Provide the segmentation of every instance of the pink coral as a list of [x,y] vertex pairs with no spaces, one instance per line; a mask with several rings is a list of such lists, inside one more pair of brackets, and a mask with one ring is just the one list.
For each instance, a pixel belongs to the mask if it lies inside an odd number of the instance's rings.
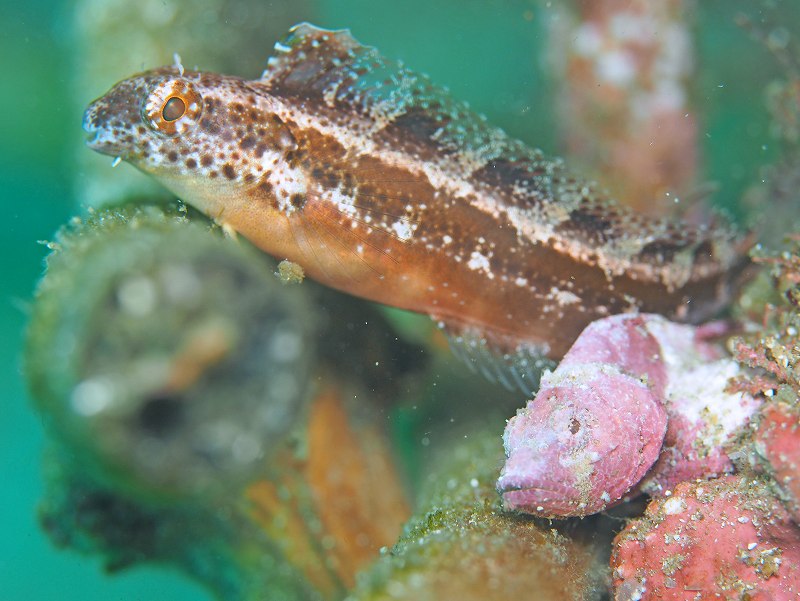
[[554,372],[543,375],[540,394],[508,422],[504,438],[508,459],[498,482],[506,508],[552,517],[563,517],[592,514],[641,492],[659,495],[683,480],[720,475],[734,468],[724,448],[757,411],[759,403],[747,394],[725,392],[728,379],[740,373],[737,363],[720,357],[719,351],[701,338],[705,330],[670,322],[659,315],[636,315],[619,315],[596,321],[586,328]]
[[614,597],[616,601],[651,600],[742,599],[779,601],[800,599],[800,531],[781,504],[771,496],[763,483],[740,476],[725,476],[713,481],[678,484],[672,496],[651,502],[644,517],[630,523],[616,538],[612,558]]

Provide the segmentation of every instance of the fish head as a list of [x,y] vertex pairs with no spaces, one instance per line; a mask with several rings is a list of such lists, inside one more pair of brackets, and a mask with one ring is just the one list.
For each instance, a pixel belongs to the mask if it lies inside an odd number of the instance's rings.
[[90,136],[86,143],[92,150],[128,161],[147,171],[157,170],[169,162],[167,155],[173,151],[179,154],[198,142],[203,132],[198,130],[204,107],[203,87],[200,74],[190,73],[181,74],[178,68],[165,67],[133,76],[118,83],[104,95],[91,103],[84,113],[83,128]]
[[236,196],[243,180],[253,180],[258,159],[270,149],[284,148],[293,141],[284,124],[274,117],[270,95],[253,89],[248,81],[237,77],[183,70],[179,67],[162,67],[133,76],[118,83],[105,94],[90,104],[84,113],[83,128],[90,135],[86,143],[92,150],[124,160],[158,180],[184,200],[213,216],[220,214]]

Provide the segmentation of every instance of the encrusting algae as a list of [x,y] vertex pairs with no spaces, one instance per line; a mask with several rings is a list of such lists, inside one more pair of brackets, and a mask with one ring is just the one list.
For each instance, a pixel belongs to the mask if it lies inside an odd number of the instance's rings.
[[347,597],[348,601],[385,601],[401,599],[428,601],[447,599],[478,601],[489,599],[524,599],[535,592],[537,601],[596,601],[604,597],[607,574],[607,549],[610,539],[609,523],[592,518],[582,522],[557,525],[552,522],[504,512],[493,487],[501,452],[497,444],[494,419],[479,424],[472,424],[466,437],[462,431],[451,432],[448,444],[442,444],[422,487],[416,516],[410,520],[398,542],[361,576],[355,590]]

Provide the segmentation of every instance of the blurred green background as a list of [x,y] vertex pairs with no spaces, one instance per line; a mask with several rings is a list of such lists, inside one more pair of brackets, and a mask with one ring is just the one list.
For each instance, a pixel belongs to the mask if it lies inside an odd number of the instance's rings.
[[[73,198],[74,180],[81,177],[76,157],[89,151],[82,146],[81,111],[73,96],[74,55],[73,4],[51,0],[31,0],[25,4],[4,2],[0,17],[0,60],[3,76],[0,98],[0,204],[6,212],[2,224],[0,308],[0,379],[4,393],[0,438],[0,469],[5,482],[0,521],[0,598],[4,601],[68,600],[103,601],[206,599],[206,592],[177,574],[154,568],[140,568],[109,578],[102,573],[97,560],[54,549],[36,523],[36,507],[42,491],[41,460],[43,433],[26,395],[20,368],[20,350],[29,302],[47,250],[37,241],[50,239],[54,231],[72,215],[82,210],[80,199]],[[308,3],[316,24],[327,27],[349,27],[360,41],[377,46],[386,54],[430,75],[509,132],[547,150],[556,151],[549,87],[543,64],[542,12],[551,2],[521,0],[318,0]],[[732,22],[739,9],[758,16],[761,11],[751,1],[712,0],[699,5],[696,24],[698,60],[694,94],[703,118],[704,178],[720,184],[719,199],[733,210],[745,186],[757,179],[759,167],[777,158],[762,102],[765,84],[781,74],[777,61]],[[777,4],[788,25],[797,17],[798,9]],[[275,39],[268,39],[253,51],[265,60]],[[84,103],[104,90],[85,90]],[[161,57],[161,63],[171,63],[171,54]],[[284,9],[291,12],[293,2],[286,0]]]

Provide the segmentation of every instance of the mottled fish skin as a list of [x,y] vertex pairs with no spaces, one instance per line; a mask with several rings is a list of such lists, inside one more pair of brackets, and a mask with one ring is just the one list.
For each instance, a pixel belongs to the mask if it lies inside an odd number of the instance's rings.
[[94,150],[124,159],[160,180],[181,198],[232,228],[269,253],[301,264],[310,276],[330,286],[375,301],[431,315],[453,333],[480,337],[504,352],[530,350],[552,359],[561,357],[588,322],[608,315],[639,310],[695,322],[709,317],[726,304],[747,268],[746,243],[727,230],[693,227],[683,223],[646,219],[614,204],[590,184],[572,175],[559,159],[548,158],[487,123],[426,78],[380,56],[375,49],[359,45],[347,31],[327,31],[302,23],[277,48],[261,79],[256,80],[164,67],[125,79],[87,109],[83,122]]

